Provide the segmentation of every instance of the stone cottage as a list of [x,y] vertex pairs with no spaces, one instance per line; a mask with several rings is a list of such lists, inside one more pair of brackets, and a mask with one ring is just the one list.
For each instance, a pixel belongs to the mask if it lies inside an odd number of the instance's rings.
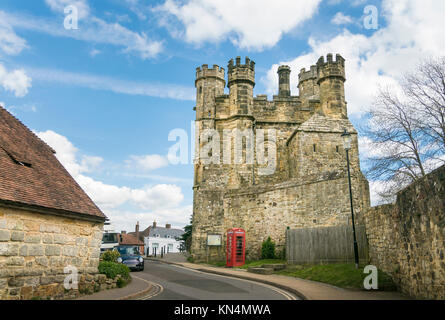
[[106,217],[75,181],[55,157],[55,151],[42,141],[17,119],[0,106],[0,299],[61,298],[71,293],[64,288],[63,282],[70,271],[77,269],[79,276],[79,288],[97,275],[103,225]]

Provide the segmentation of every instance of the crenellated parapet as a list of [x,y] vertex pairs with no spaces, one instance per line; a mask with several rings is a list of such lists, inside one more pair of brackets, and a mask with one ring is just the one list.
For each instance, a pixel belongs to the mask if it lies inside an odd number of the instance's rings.
[[307,99],[308,97],[312,97],[318,95],[317,72],[317,66],[313,64],[307,72],[305,68],[304,68],[300,70],[299,77],[299,83],[298,85],[300,98],[303,100]]
[[245,64],[241,64],[241,58],[237,56],[235,65],[233,59],[230,60],[228,66],[228,83],[229,89],[233,83],[248,83],[255,87],[255,62],[250,60],[247,56],[245,59]]
[[200,80],[204,78],[213,78],[218,79],[224,81],[224,86],[225,84],[225,69],[217,65],[213,65],[213,68],[209,68],[207,64],[205,64],[200,67],[196,68],[196,76],[195,85]]
[[327,59],[325,62],[324,56],[320,57],[317,63],[317,73],[318,83],[322,82],[324,79],[329,78],[336,77],[346,81],[345,70],[345,59],[341,55],[337,54],[334,62],[332,53],[327,55]]

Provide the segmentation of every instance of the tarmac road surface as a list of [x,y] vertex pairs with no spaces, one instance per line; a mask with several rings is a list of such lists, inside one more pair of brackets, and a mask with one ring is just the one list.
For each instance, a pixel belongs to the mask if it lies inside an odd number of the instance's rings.
[[161,262],[145,260],[145,270],[140,272],[133,272],[132,275],[149,281],[156,286],[147,296],[140,298],[146,300],[248,300],[298,300],[294,295],[283,290],[272,286],[256,282],[223,276],[196,271],[179,266],[167,264]]

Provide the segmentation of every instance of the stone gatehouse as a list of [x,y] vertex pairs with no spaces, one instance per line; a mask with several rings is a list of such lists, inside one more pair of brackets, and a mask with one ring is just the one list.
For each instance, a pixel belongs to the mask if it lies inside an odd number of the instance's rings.
[[[211,69],[206,64],[196,70],[196,154],[194,182],[193,226],[191,253],[196,260],[222,260],[225,256],[225,235],[228,228],[242,228],[246,230],[246,237],[248,258],[259,257],[261,242],[269,236],[280,246],[284,245],[286,227],[294,228],[341,225],[350,224],[350,210],[345,152],[341,135],[345,129],[352,135],[352,147],[350,151],[351,169],[355,210],[359,220],[365,208],[370,206],[368,182],[360,171],[357,132],[348,119],[344,88],[345,76],[345,60],[339,55],[328,54],[327,58],[322,57],[308,70],[302,69],[299,74],[299,95],[292,95],[290,83],[290,67],[281,65],[278,70],[279,91],[270,102],[265,95],[252,96],[255,83],[255,63],[248,58],[242,65],[240,57],[229,61],[227,83],[229,94],[224,93],[226,81],[224,68],[214,65]],[[223,239],[223,247],[207,247],[206,243],[208,234],[220,234]],[[258,161],[261,150],[251,136],[264,135],[264,152],[269,162]],[[237,143],[237,136],[228,134],[237,130],[244,133]],[[265,172],[271,161],[274,161],[274,170]],[[253,149],[253,157],[248,155],[247,148]],[[209,137],[208,132],[218,132],[216,136]],[[242,161],[235,160],[235,155],[241,155]]]

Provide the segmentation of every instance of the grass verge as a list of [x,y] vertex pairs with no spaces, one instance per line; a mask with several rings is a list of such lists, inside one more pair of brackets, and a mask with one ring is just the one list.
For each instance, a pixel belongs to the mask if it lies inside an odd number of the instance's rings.
[[[296,277],[325,283],[347,289],[364,289],[363,281],[368,274],[363,273],[363,267],[355,268],[354,264],[331,264],[307,266],[288,266],[286,270],[277,271],[276,274]],[[396,291],[396,287],[390,276],[378,269],[378,290],[385,291]]]

